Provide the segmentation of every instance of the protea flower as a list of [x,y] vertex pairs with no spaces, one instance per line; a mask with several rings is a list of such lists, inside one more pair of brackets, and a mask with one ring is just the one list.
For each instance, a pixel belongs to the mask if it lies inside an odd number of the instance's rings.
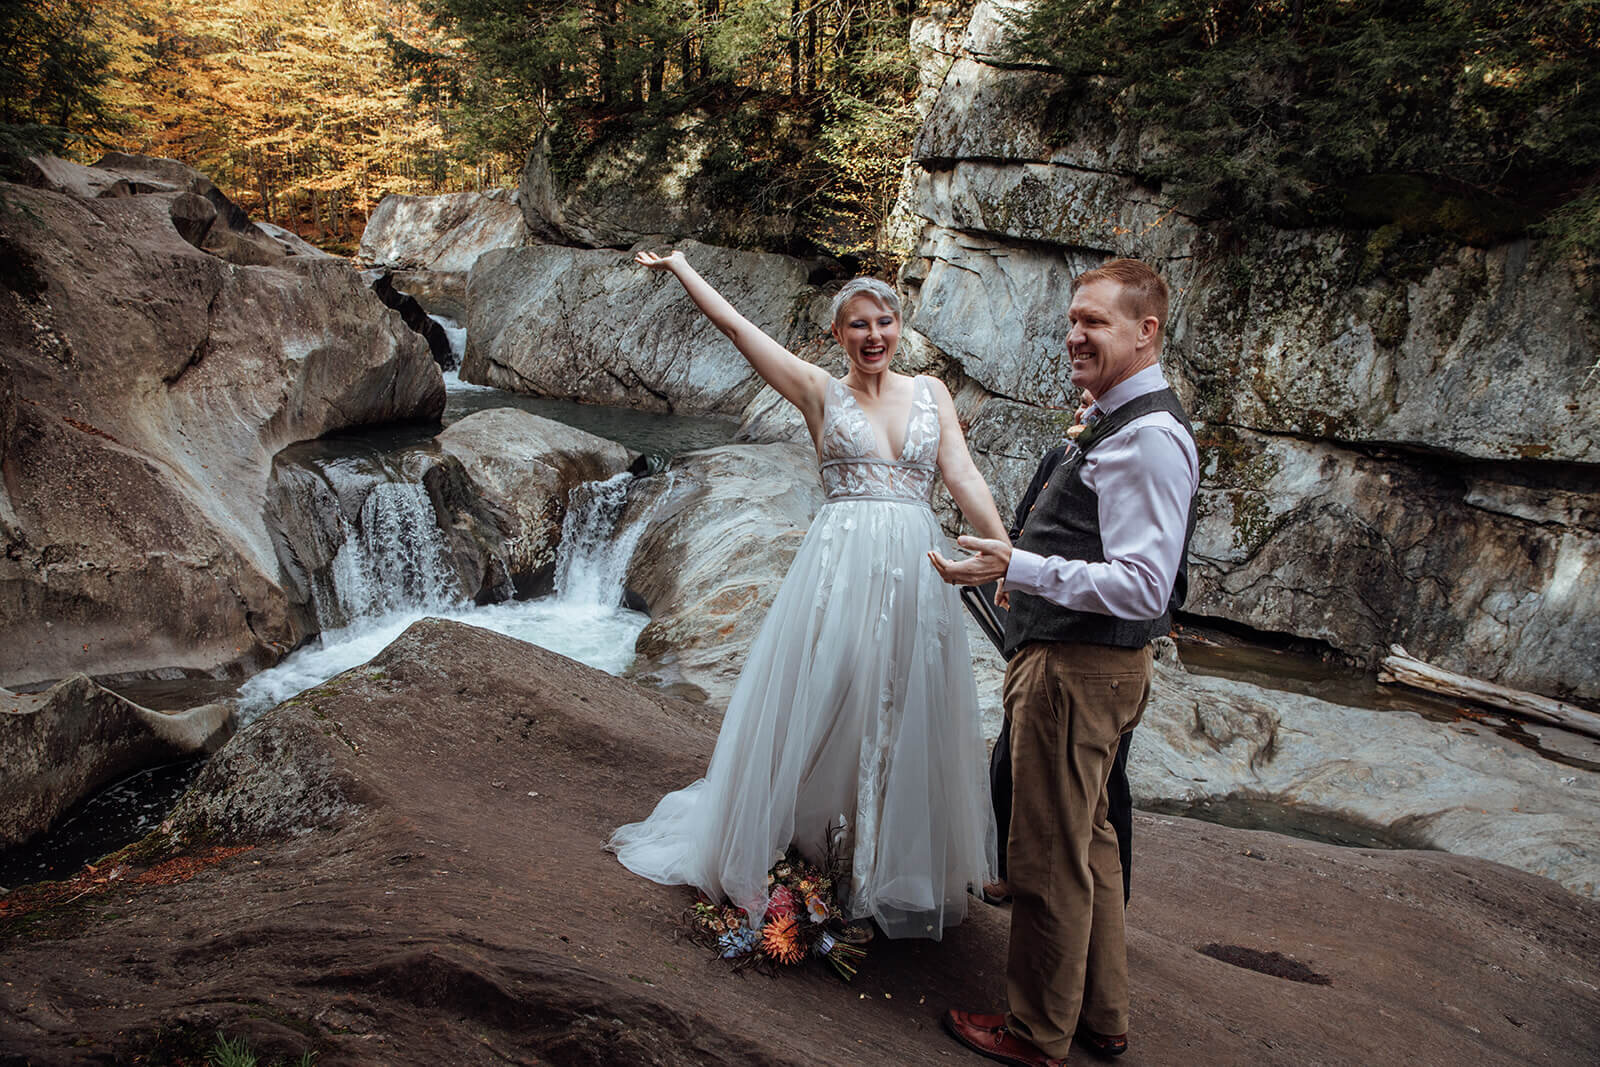
[[793,891],[787,885],[780,885],[773,890],[769,899],[766,914],[767,918],[771,919],[795,915],[799,908],[799,903]]
[[762,933],[762,948],[766,955],[780,963],[787,964],[797,963],[804,957],[805,949],[800,942],[797,921],[791,914],[768,922],[764,927]]

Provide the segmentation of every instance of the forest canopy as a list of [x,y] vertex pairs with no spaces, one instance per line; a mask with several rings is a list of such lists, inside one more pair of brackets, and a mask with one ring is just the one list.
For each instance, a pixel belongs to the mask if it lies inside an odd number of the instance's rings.
[[[365,214],[387,193],[435,193],[513,183],[534,140],[548,136],[565,177],[580,175],[585,155],[613,140],[649,144],[689,114],[709,141],[700,178],[737,202],[784,214],[834,252],[870,252],[889,214],[915,127],[910,21],[935,5],[911,0],[126,0],[0,0],[0,161],[44,150],[90,159],[106,148],[173,156],[209,173],[250,211],[330,244],[353,239]],[[1063,138],[1117,125],[1137,131],[1137,173],[1223,232],[1259,226],[1342,225],[1478,244],[1543,232],[1574,252],[1600,256],[1600,4],[1592,0],[1379,0],[1040,0],[1015,13],[1009,60],[1059,72],[1061,89],[1049,108]],[[937,5],[958,24],[970,2]]]
[[1162,183],[1191,211],[1226,224],[1251,221],[1371,225],[1483,244],[1537,228],[1574,250],[1600,254],[1600,5],[1590,0],[1384,0],[1373,4],[1338,0],[1042,0],[1016,20],[1009,55],[1018,62],[1042,63],[1065,76],[1055,113],[1103,113],[1147,133],[1142,177]]

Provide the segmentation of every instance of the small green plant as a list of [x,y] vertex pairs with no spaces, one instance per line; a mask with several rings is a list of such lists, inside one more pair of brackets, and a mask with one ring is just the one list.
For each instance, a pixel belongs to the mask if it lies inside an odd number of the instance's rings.
[[[219,1031],[215,1045],[206,1053],[206,1062],[214,1067],[258,1067],[258,1058],[248,1041],[242,1037],[231,1039]],[[292,1062],[291,1067],[314,1067],[316,1060],[316,1052],[306,1052]],[[286,1063],[281,1060],[273,1060],[273,1067]]]

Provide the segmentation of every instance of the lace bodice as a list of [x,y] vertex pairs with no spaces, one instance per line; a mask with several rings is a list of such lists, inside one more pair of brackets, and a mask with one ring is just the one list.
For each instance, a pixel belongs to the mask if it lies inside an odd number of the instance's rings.
[[935,478],[939,435],[938,403],[923,376],[915,377],[912,384],[912,402],[905,429],[904,441],[899,459],[887,459],[879,445],[876,432],[848,387],[838,379],[831,380],[827,391],[819,446],[821,479],[827,500],[856,499],[882,499],[926,504],[930,499]]

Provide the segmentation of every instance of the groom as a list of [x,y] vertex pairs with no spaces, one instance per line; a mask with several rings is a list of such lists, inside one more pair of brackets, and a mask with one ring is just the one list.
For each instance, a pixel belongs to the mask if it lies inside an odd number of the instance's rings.
[[1011,738],[1013,793],[1007,873],[1013,900],[1005,1015],[949,1010],[944,1023],[957,1040],[988,1057],[1021,1066],[1063,1063],[1073,1041],[1102,1056],[1127,1050],[1128,1001],[1121,872],[1116,835],[1107,821],[1107,782],[1120,741],[1141,719],[1153,670],[1149,641],[1166,633],[1186,588],[1185,556],[1193,524],[1199,465],[1188,418],[1158,368],[1170,297],[1164,280],[1142,262],[1119,258],[1074,279],[1068,317],[1072,385],[1097,397],[1085,429],[1045,485],[1014,549],[1003,542],[962,536],[958,543],[976,555],[954,563],[934,554],[932,561],[946,581],[964,586],[999,579],[1011,602],[1005,630],[1006,673],[1004,701]]

